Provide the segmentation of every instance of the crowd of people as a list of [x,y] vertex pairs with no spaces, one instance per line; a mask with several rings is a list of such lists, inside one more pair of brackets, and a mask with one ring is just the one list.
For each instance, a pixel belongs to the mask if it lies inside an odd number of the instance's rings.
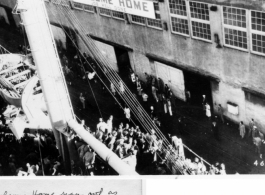
[[264,135],[261,131],[257,126],[258,126],[255,120],[252,118],[249,123],[248,128],[248,130],[245,126],[245,125],[243,121],[240,121],[239,126],[239,133],[241,138],[246,140],[250,140],[254,145],[255,147],[255,151],[259,156],[260,160],[261,159],[263,158],[263,154],[265,154],[265,144]]
[[[3,176],[45,176],[76,175],[110,175],[117,174],[103,160],[98,157],[91,147],[73,132],[71,139],[75,145],[75,148],[78,153],[79,158],[75,161],[71,160],[71,171],[70,173],[65,170],[65,163],[60,155],[52,132],[47,130],[31,131],[28,129],[20,141],[16,138],[6,126],[1,126],[1,143],[0,174]],[[207,171],[202,159],[195,158],[193,162],[184,156],[184,151],[180,151],[182,148],[176,148],[174,142],[168,151],[161,148],[162,140],[157,140],[154,131],[153,134],[143,133],[138,126],[133,127],[128,124],[124,125],[121,121],[118,128],[112,126],[113,115],[105,123],[101,118],[96,127],[96,131],[91,131],[90,128],[86,127],[97,139],[103,143],[133,169],[142,174],[152,174],[156,175],[175,174],[180,174],[179,170],[174,166],[177,161],[178,165],[182,170],[191,174],[221,174],[225,173],[224,165],[210,167]]]
[[[143,133],[138,126],[134,127],[128,123],[124,124],[122,121],[117,127],[113,127],[113,118],[112,114],[106,122],[100,117],[99,122],[96,127],[96,131],[91,131],[90,128],[85,128],[100,141],[105,144],[108,148],[114,152],[134,170],[135,170],[139,173],[146,174],[182,174],[180,173],[197,175],[216,174],[226,174],[225,165],[217,163],[215,166],[206,166],[203,160],[195,157],[193,162],[191,159],[185,157],[184,150],[181,140],[174,135],[170,137],[172,145],[169,145],[169,150],[162,148],[163,140],[157,138],[155,131],[150,134],[148,133]],[[88,163],[87,164],[91,174],[93,175],[93,167],[95,162],[93,160]]]
[[64,165],[62,157],[59,154],[53,134],[53,133],[47,130],[38,130],[38,131],[26,129],[22,138],[19,141],[12,132],[7,125],[2,124],[0,131],[0,146],[1,150],[0,157],[0,176],[26,176],[59,175],[64,175]]

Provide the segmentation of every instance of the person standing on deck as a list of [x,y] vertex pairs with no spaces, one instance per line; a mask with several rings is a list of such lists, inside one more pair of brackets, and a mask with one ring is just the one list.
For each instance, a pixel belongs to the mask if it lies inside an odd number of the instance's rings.
[[129,121],[130,123],[130,117],[131,119],[130,113],[130,109],[126,106],[125,105],[124,112],[125,116]]
[[220,116],[220,118],[223,124],[224,124],[224,118],[223,114],[224,110],[223,112],[223,108],[220,103],[218,106],[218,112]]
[[148,95],[143,91],[142,90],[142,94],[143,106],[146,111],[148,108]]
[[253,142],[256,147],[255,149],[255,153],[258,153],[259,157],[262,158],[262,151],[261,153],[262,142],[261,138],[258,136],[257,137],[253,137]]
[[188,106],[191,102],[190,103],[191,99],[191,94],[189,90],[185,90],[186,98],[186,102]]
[[249,127],[248,136],[249,138],[252,134],[253,128],[254,130],[255,123],[253,117],[249,123]]
[[167,84],[166,83],[164,89],[165,87],[165,93],[164,94],[167,100],[169,97],[169,92],[168,94],[169,88]]
[[152,84],[152,94],[154,98],[156,101],[157,103],[159,100],[157,96],[157,89],[154,84],[153,86]]
[[167,108],[168,104],[167,106],[167,100],[165,96],[164,95],[163,93],[162,98],[164,109],[165,115],[167,112]]
[[207,109],[205,108],[207,101],[206,100],[206,96],[204,95],[202,95],[203,99],[202,97],[202,106],[203,110]]
[[136,77],[135,73],[131,70],[131,74],[130,77],[131,75],[131,80],[134,85],[135,85],[136,81]]
[[216,122],[214,120],[212,123],[212,128],[211,129],[213,132],[214,136],[216,140],[220,141],[219,134],[219,129]]
[[211,119],[211,109],[209,104],[207,102],[205,105],[206,115],[209,120]]
[[80,97],[79,98],[82,104],[83,109],[85,109],[85,99],[82,93],[80,93]]
[[124,94],[125,91],[124,86],[122,80],[120,80],[120,93],[123,94]]
[[138,95],[141,96],[142,94],[142,89],[141,82],[138,80],[137,79],[136,83]]
[[169,99],[171,103],[171,106],[174,110],[176,108],[175,97],[172,92],[170,88],[169,87],[168,94],[168,99]]
[[260,157],[262,160],[263,156],[262,156],[265,152],[265,140],[262,140],[260,150]]
[[113,83],[111,83],[110,86],[111,91],[115,97],[116,93],[115,87]]
[[171,117],[173,115],[172,111],[172,107],[170,99],[167,99],[167,102],[168,110]]
[[245,130],[245,126],[242,120],[239,125],[240,137],[241,135],[242,139],[244,138],[246,131]]
[[159,91],[158,97],[161,102],[162,100],[162,96],[165,92],[165,85],[162,79],[160,78],[158,78],[158,93]]
[[253,142],[255,142],[255,138],[257,137],[261,137],[259,135],[259,130],[258,132],[257,126],[253,126],[252,134],[252,138]]
[[112,133],[113,125],[113,115],[110,115],[109,119],[107,121],[107,127],[108,133]]

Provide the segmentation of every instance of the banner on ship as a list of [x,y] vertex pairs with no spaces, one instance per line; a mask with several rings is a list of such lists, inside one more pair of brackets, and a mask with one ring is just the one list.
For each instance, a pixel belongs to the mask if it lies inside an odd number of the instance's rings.
[[103,8],[112,10],[126,13],[144,17],[149,18],[155,19],[155,14],[154,5],[152,1],[138,0],[73,0],[73,2],[75,2],[83,4],[95,6]]

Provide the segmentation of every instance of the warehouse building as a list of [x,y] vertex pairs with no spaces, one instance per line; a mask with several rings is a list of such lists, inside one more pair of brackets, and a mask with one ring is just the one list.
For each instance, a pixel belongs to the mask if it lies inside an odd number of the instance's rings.
[[[206,95],[212,109],[217,113],[217,107],[220,103],[224,109],[224,115],[233,122],[245,121],[247,124],[253,117],[261,130],[265,133],[265,96],[264,77],[265,71],[263,67],[265,54],[265,3],[260,0],[253,1],[237,0],[202,0],[198,1],[176,0],[167,0],[153,1],[155,19],[131,14],[104,8],[99,4],[86,4],[76,0],[71,3],[72,8],[89,35],[95,40],[97,45],[105,56],[111,61],[114,69],[121,73],[133,69],[141,79],[145,81],[145,72],[160,78],[170,86],[176,97],[186,102],[185,90],[190,91],[192,100],[200,107],[203,95]],[[67,37],[61,27],[59,20],[64,21],[64,27],[69,27],[65,19],[57,12],[58,0],[46,0],[49,15],[55,37],[62,47],[69,49]],[[0,14],[6,20],[11,17],[10,13],[16,1],[2,0],[0,4]],[[85,48],[77,34],[77,40],[81,49],[85,52]],[[131,1],[124,1],[126,5],[131,5]],[[8,19],[16,21],[18,19]]]

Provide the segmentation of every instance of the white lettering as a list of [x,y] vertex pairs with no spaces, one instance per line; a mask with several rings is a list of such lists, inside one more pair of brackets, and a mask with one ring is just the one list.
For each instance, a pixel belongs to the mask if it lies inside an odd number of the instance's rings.
[[155,15],[154,6],[153,2],[145,0],[72,0],[75,2],[84,4],[89,5],[105,8],[112,10],[118,11],[126,13],[140,16],[150,18],[155,19]]
[[124,0],[119,0],[119,5],[125,7],[125,5]]
[[147,5],[147,3],[145,2],[142,3],[143,7],[143,10],[147,12],[148,12]]
[[131,0],[126,0],[126,7],[128,8],[132,8],[132,5]]
[[140,1],[136,1],[134,0],[134,8],[140,10],[141,10],[141,6]]

